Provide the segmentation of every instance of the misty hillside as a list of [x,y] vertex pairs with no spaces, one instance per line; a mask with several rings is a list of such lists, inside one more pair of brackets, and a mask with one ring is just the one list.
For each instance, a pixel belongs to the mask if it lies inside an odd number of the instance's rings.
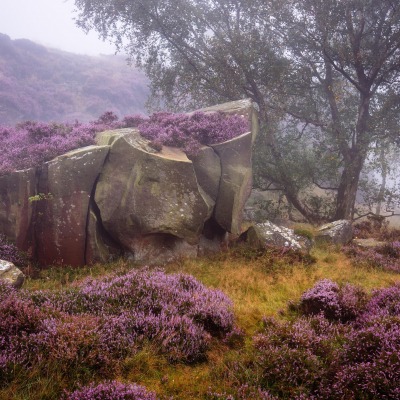
[[59,121],[73,121],[77,119],[83,122],[95,119],[106,110],[111,110],[120,116],[145,112],[144,105],[148,94],[147,79],[143,73],[127,65],[124,56],[93,56],[79,55],[47,48],[25,39],[12,40],[6,35],[0,33],[0,125],[12,125],[22,120]]

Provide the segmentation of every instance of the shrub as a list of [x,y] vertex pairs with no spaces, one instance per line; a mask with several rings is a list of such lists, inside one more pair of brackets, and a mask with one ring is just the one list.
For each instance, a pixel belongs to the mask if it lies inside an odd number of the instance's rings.
[[323,313],[326,318],[331,319],[340,319],[342,310],[339,300],[339,286],[335,283],[327,279],[325,279],[316,283],[314,287],[303,293],[300,303],[300,308],[305,315],[315,315]]
[[144,387],[136,384],[125,384],[115,381],[110,381],[99,384],[93,384],[81,388],[64,396],[64,400],[155,400],[157,399],[155,394],[147,391]]
[[349,245],[344,247],[344,251],[351,259],[354,264],[362,266],[367,266],[375,268],[379,268],[384,270],[398,272],[400,271],[400,241],[396,241],[394,242],[390,242],[384,245],[372,248],[363,248],[354,244]]
[[0,155],[0,174],[38,166],[60,155],[77,148],[94,144],[96,133],[109,129],[115,129],[123,127],[137,127],[142,135],[151,141],[156,148],[161,149],[162,145],[181,147],[190,153],[194,155],[201,144],[210,144],[230,139],[248,130],[248,122],[243,118],[236,115],[228,116],[222,113],[206,114],[201,112],[197,112],[191,115],[164,113],[156,113],[147,119],[141,116],[127,116],[122,121],[118,121],[118,117],[112,112],[106,112],[97,119],[87,124],[76,122],[72,124],[68,123],[45,123],[29,121],[18,124],[14,128],[8,127],[0,127],[0,138],[2,145],[2,151]]
[[26,257],[15,245],[8,241],[4,234],[0,234],[0,260],[3,260],[11,262],[18,266],[22,266],[26,264]]
[[389,317],[400,317],[400,288],[399,284],[390,287],[373,291],[370,299],[366,305],[365,310],[360,317],[364,320],[367,320],[371,318],[382,317],[380,318]]
[[172,362],[194,362],[205,358],[211,335],[222,337],[234,331],[232,303],[221,291],[208,289],[189,275],[166,275],[163,271],[135,270],[123,275],[116,274],[98,279],[87,279],[71,289],[58,292],[42,291],[34,292],[16,291],[6,285],[0,286],[0,375],[8,374],[11,365],[29,369],[40,363],[46,364],[57,363],[59,371],[67,371],[72,368],[77,372],[91,370],[101,375],[105,375],[114,370],[118,362],[138,351],[145,344],[149,342]]
[[237,381],[239,386],[247,383],[250,391],[267,390],[270,395],[280,398],[301,399],[394,399],[400,396],[400,285],[376,290],[369,296],[359,287],[347,284],[341,287],[332,281],[323,280],[304,293],[299,304],[304,300],[307,305],[304,309],[296,307],[300,313],[294,321],[280,322],[271,318],[264,321],[264,327],[253,339],[254,352],[252,361],[239,367],[233,362],[229,369],[229,374],[236,374],[231,378]]
[[335,364],[335,349],[340,331],[337,326],[329,322],[321,314],[314,317],[297,319],[294,323],[281,323],[273,319],[266,320],[262,331],[253,338],[255,353],[255,364],[257,368],[255,375],[261,376],[257,384],[262,388],[268,390],[273,394],[287,398],[305,398],[316,391],[321,383],[325,381],[328,368]]
[[190,115],[184,114],[175,114],[162,112],[154,114],[146,121],[138,125],[139,133],[158,147],[164,145],[183,148],[189,154],[196,154],[200,146],[218,143],[231,139],[249,130],[249,125],[247,120],[240,116],[236,115],[227,115],[220,112],[209,114],[201,112],[196,112]]

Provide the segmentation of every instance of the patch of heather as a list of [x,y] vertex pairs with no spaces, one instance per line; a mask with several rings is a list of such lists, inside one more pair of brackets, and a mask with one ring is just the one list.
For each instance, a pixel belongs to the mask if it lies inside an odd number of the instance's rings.
[[124,275],[113,275],[100,279],[88,279],[71,290],[58,293],[36,293],[35,298],[37,302],[50,304],[61,311],[73,314],[86,313],[103,316],[119,314],[124,311],[134,310],[138,313],[144,313],[148,315],[159,315],[163,312],[167,315],[186,315],[211,334],[216,335],[227,333],[233,329],[232,303],[221,291],[208,289],[191,276],[182,274],[168,275],[160,270],[153,271],[145,270],[134,270]]
[[341,313],[341,306],[339,302],[339,286],[335,283],[327,279],[325,279],[318,282],[315,286],[304,293],[301,298],[300,305],[302,312],[307,315],[323,313],[326,318],[331,319],[340,319]]
[[77,148],[94,144],[96,133],[106,130],[127,127],[137,127],[143,136],[149,139],[157,149],[164,145],[180,147],[192,154],[196,152],[200,145],[220,142],[234,137],[248,130],[248,122],[242,117],[235,115],[227,116],[222,113],[208,114],[197,112],[191,115],[166,113],[156,113],[147,119],[141,116],[127,116],[120,121],[116,115],[111,112],[106,112],[95,121],[85,124],[77,122],[73,123],[46,123],[30,121],[24,122],[12,127],[0,127],[0,140],[2,144],[2,151],[0,155],[0,174],[6,173],[38,166],[60,155]]
[[[400,285],[377,290],[368,295],[357,286],[347,285],[340,286],[331,281],[323,280],[303,294],[299,304],[304,300],[309,303],[304,309],[299,305],[297,319],[287,322],[280,322],[272,318],[266,319],[263,327],[258,334],[253,337],[254,354],[251,362],[245,365],[235,362],[230,365],[229,373],[239,384],[247,384],[250,391],[265,390],[269,394],[278,398],[303,399],[399,399],[400,388]],[[343,315],[352,316],[343,319]]]
[[212,335],[222,337],[234,330],[232,303],[222,292],[207,288],[190,276],[184,275],[166,275],[163,271],[135,270],[125,275],[114,275],[99,279],[88,279],[71,289],[57,292],[41,291],[31,293],[13,290],[6,285],[0,287],[0,309],[0,375],[12,365],[29,369],[36,364],[58,362],[61,369],[79,368],[93,370],[104,376],[115,368],[118,362],[140,350],[144,343],[151,343],[172,362],[192,362],[204,359]]
[[352,262],[357,265],[378,268],[388,271],[400,272],[400,241],[386,243],[385,245],[372,248],[363,248],[354,244],[347,245],[343,248],[345,253],[350,257]]
[[373,290],[371,297],[366,305],[365,310],[359,317],[364,321],[372,319],[390,317],[396,317],[400,318],[400,284],[391,287],[377,290]]
[[345,322],[355,320],[362,309],[364,309],[367,298],[366,293],[358,286],[347,284],[341,287],[337,284],[328,279],[324,279],[317,282],[314,287],[306,291],[301,297],[298,307],[303,315],[317,315],[321,313],[329,320],[333,321],[338,320]]
[[327,321],[322,314],[313,317],[297,319],[295,322],[281,323],[273,319],[266,320],[262,331],[253,338],[255,353],[255,364],[257,368],[257,372],[261,377],[259,385],[273,394],[285,398],[299,398],[314,393],[320,384],[326,379],[327,369],[334,364],[337,341],[341,328]]
[[352,329],[345,337],[345,342],[339,354],[339,365],[335,372],[331,387],[324,387],[325,398],[329,398],[329,390],[335,392],[339,398],[387,399],[397,399],[400,392],[400,319],[384,320],[379,318],[367,325]]
[[227,115],[220,112],[208,114],[201,112],[196,112],[190,115],[184,114],[175,114],[162,112],[153,114],[149,119],[138,125],[138,128],[142,136],[153,142],[154,148],[159,148],[164,145],[183,148],[187,153],[192,155],[196,153],[201,145],[208,145],[222,142],[233,138],[249,130],[249,123],[244,117],[237,115]]
[[135,384],[125,384],[115,381],[110,381],[98,384],[92,384],[81,388],[71,393],[67,393],[63,398],[63,400],[157,400],[155,393],[147,391],[147,389],[142,386]]
[[278,397],[272,395],[267,391],[263,390],[259,388],[255,388],[248,384],[242,384],[238,389],[234,390],[234,394],[220,393],[218,392],[208,391],[206,395],[208,400],[246,400],[250,399],[255,400],[278,400]]
[[3,260],[11,262],[18,266],[22,266],[26,264],[26,257],[13,243],[9,242],[5,236],[6,235],[0,234],[0,260]]

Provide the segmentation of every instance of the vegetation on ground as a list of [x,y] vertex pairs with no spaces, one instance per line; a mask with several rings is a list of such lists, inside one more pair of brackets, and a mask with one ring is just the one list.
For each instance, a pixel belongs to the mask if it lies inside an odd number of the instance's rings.
[[281,249],[261,251],[239,246],[219,254],[194,260],[184,259],[165,265],[162,270],[142,268],[121,260],[108,265],[96,265],[80,269],[56,267],[32,273],[23,290],[18,292],[2,285],[0,344],[2,376],[0,399],[58,399],[62,397],[93,399],[103,398],[140,399],[294,399],[318,399],[355,398],[375,399],[396,398],[398,386],[400,339],[397,334],[400,326],[400,291],[398,274],[368,266],[355,264],[338,248],[324,245],[313,250],[312,257]]

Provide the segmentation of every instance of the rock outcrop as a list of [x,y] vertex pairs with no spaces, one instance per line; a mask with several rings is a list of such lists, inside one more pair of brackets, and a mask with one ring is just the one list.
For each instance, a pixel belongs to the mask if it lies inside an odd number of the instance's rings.
[[241,100],[201,110],[205,112],[220,111],[242,115],[249,119],[251,131],[224,143],[201,147],[195,156],[188,156],[181,149],[164,146],[159,153],[134,129],[121,129],[103,132],[96,137],[97,145],[75,150],[58,157],[36,169],[15,172],[0,178],[0,232],[22,249],[29,250],[42,265],[65,264],[76,266],[97,262],[105,262],[117,255],[125,254],[137,261],[153,263],[167,261],[175,257],[193,256],[217,249],[220,242],[224,240],[226,232],[238,237],[242,228],[241,222],[243,208],[251,189],[252,170],[251,165],[252,145],[258,129],[257,106],[249,100]]

